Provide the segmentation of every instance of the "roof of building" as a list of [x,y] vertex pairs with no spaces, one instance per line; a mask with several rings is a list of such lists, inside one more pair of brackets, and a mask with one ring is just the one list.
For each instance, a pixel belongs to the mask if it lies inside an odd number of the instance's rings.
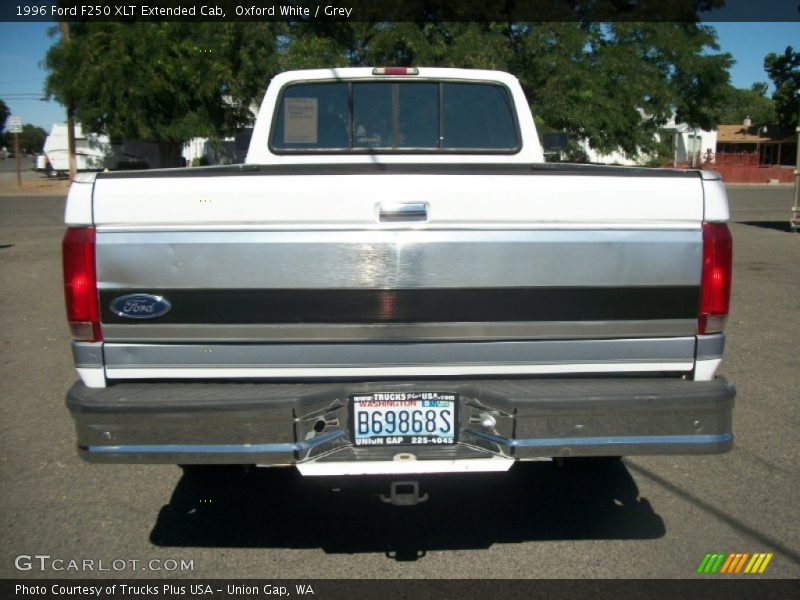
[[754,144],[759,143],[796,143],[796,138],[790,134],[788,136],[785,131],[781,131],[774,127],[770,128],[768,125],[766,132],[759,126],[753,126],[746,128],[741,124],[720,124],[717,128],[717,143],[750,143]]
[[769,141],[770,138],[766,137],[766,133],[762,136],[752,134],[748,132],[754,128],[746,128],[741,124],[728,125],[720,124],[717,128],[718,133],[717,138],[718,143],[754,143]]

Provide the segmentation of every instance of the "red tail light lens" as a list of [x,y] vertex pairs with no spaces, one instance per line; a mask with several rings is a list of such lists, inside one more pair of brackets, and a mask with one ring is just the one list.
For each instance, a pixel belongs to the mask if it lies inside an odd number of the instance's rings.
[[720,332],[724,329],[725,322],[729,312],[732,272],[732,240],[730,232],[726,224],[712,223],[705,223],[703,227],[703,258],[700,303],[698,321],[698,334],[706,334]]
[[78,340],[89,341],[102,341],[102,335],[100,330],[95,268],[95,229],[92,227],[68,228],[63,240],[62,247],[64,285],[67,316],[73,337]]
[[389,76],[406,75],[418,75],[419,73],[418,69],[413,67],[378,67],[373,69],[372,74],[375,75],[385,75]]

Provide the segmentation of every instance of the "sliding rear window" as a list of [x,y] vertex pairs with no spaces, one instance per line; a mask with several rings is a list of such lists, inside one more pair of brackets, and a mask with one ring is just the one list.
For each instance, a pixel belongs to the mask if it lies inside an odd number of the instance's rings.
[[306,153],[421,152],[425,153],[450,152],[514,153],[520,149],[518,128],[509,92],[505,87],[496,84],[467,82],[413,82],[371,81],[367,82],[333,82],[292,84],[284,88],[278,102],[278,110],[273,123],[270,149],[277,153]]

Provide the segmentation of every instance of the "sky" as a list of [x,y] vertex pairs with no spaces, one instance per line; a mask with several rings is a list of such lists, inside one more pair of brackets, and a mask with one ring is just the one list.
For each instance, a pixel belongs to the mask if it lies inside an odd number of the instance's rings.
[[[59,39],[58,35],[50,37],[47,32],[56,24],[43,22],[27,23],[0,22],[0,96],[10,108],[13,115],[21,116],[24,123],[31,123],[50,131],[52,124],[65,121],[64,109],[59,104],[42,100],[46,71],[42,65],[47,49]],[[753,82],[770,81],[763,69],[763,57],[770,52],[782,53],[787,46],[793,46],[796,50],[800,49],[800,22],[726,22],[722,23],[707,23],[716,29],[721,50],[730,53],[736,61],[730,72],[732,85],[741,88],[749,88]]]

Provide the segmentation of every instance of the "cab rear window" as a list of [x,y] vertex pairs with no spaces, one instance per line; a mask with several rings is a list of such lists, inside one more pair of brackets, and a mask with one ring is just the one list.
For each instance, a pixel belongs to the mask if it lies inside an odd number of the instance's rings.
[[511,99],[506,88],[497,84],[466,82],[385,81],[365,82],[347,82],[300,83],[287,86],[281,93],[269,143],[272,151],[280,153],[303,152],[471,152],[516,152],[519,148],[519,136]]

